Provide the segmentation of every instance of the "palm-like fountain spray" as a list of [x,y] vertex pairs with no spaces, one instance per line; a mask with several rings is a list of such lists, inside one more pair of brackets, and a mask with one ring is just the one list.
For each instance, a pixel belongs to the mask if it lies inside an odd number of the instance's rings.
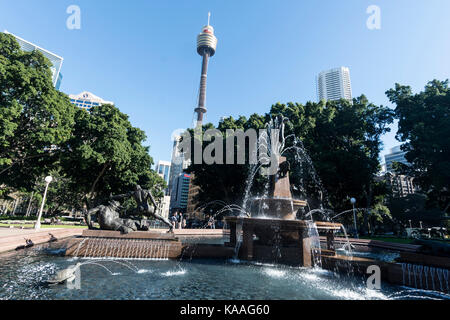
[[[330,232],[341,229],[341,224],[322,222],[311,223],[313,221],[296,220],[296,213],[298,209],[307,206],[307,201],[292,199],[289,176],[290,166],[285,157],[281,156],[285,150],[285,125],[287,120],[283,117],[278,117],[267,126],[267,133],[261,137],[266,143],[270,159],[276,160],[278,170],[269,173],[268,193],[262,197],[250,199],[252,216],[246,217],[225,217],[226,221],[230,226],[231,233],[230,244],[239,248],[238,257],[245,260],[261,260],[276,261],[310,266],[314,265],[314,246],[320,250],[320,243],[317,230],[326,230]],[[239,230],[242,230],[242,245],[237,245],[241,239]],[[256,206],[265,210],[255,210]]]

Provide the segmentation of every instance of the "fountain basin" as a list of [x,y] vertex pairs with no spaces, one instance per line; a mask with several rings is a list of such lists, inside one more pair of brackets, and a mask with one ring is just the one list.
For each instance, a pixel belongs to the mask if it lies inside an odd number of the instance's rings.
[[[227,246],[239,248],[237,254],[239,258],[244,260],[271,261],[306,267],[312,267],[313,265],[311,250],[310,222],[301,220],[286,220],[274,218],[268,218],[226,217],[225,220],[230,228],[230,241]],[[317,230],[331,231],[340,230],[342,226],[341,224],[325,222],[318,222],[314,224]]]

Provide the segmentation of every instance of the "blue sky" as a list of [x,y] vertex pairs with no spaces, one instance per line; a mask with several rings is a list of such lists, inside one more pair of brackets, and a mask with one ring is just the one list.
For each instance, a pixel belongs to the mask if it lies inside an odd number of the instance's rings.
[[[212,23],[219,41],[217,52],[210,64],[207,100],[208,111],[207,120],[216,124],[222,116],[248,116],[253,113],[266,113],[275,102],[305,102],[316,99],[315,77],[320,71],[339,66],[349,66],[351,73],[353,95],[357,96],[363,93],[374,103],[389,105],[384,93],[397,82],[412,86],[415,91],[421,90],[428,80],[450,78],[450,18],[450,0],[351,0],[291,1],[257,0],[253,1],[217,0],[202,1],[96,0],[0,0],[0,31],[7,30],[64,57],[62,90],[68,94],[89,91],[107,100],[114,101],[121,110],[129,115],[132,124],[146,131],[154,160],[171,160],[171,134],[176,129],[191,126],[193,119],[193,110],[196,104],[200,77],[201,58],[196,54],[196,37],[207,20],[207,12],[212,11]],[[66,29],[67,7],[74,4],[81,8],[81,30]],[[381,30],[369,30],[366,26],[368,15],[366,10],[372,4],[381,8]],[[394,138],[396,129],[394,125],[394,131],[383,138],[386,149],[399,144]]]

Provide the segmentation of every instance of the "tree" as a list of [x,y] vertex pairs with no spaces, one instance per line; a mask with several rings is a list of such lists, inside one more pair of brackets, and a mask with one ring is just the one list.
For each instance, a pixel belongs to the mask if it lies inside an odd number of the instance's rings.
[[68,97],[54,88],[51,80],[50,61],[37,51],[29,52],[22,51],[13,36],[0,33],[0,184],[5,184],[11,187],[31,189],[36,176],[42,175],[51,165],[60,146],[65,143],[70,136],[75,108],[70,102]]
[[148,147],[144,147],[142,143],[146,138],[145,133],[141,130],[132,126],[128,120],[128,116],[122,113],[115,107],[110,104],[92,108],[90,113],[82,109],[77,109],[72,135],[67,144],[63,153],[62,164],[64,170],[72,178],[72,187],[78,194],[88,208],[96,204],[94,200],[107,197],[112,193],[124,193],[129,191],[135,184],[139,183],[144,187],[149,188],[156,184],[162,184],[165,188],[165,182],[151,171],[151,166],[154,162],[148,153]]
[[445,212],[450,213],[450,95],[448,81],[433,80],[429,82],[423,91],[417,94],[412,93],[411,87],[396,84],[394,89],[390,89],[386,93],[390,101],[396,105],[395,113],[399,121],[399,127],[396,138],[403,143],[402,150],[407,152],[405,158],[410,164],[408,174],[414,177],[415,181],[428,196],[428,203],[430,207],[437,207]]
[[393,217],[400,221],[404,225],[409,227],[409,220],[411,220],[413,226],[418,227],[421,220],[424,227],[444,226],[449,227],[446,223],[449,219],[444,215],[442,211],[437,208],[427,208],[426,205],[427,199],[426,195],[420,194],[411,194],[401,198],[390,198],[387,203],[387,205]]
[[[218,127],[224,136],[226,129],[262,129],[269,120],[281,115],[289,119],[286,129],[286,137],[293,135],[297,138],[297,143],[304,144],[312,162],[303,153],[300,158],[296,152],[285,152],[291,165],[290,179],[294,186],[293,195],[299,198],[307,198],[313,208],[321,206],[320,192],[325,193],[325,205],[337,211],[348,209],[350,197],[357,197],[359,203],[368,209],[382,202],[380,197],[386,191],[374,180],[380,168],[378,156],[381,148],[381,136],[389,130],[388,126],[393,120],[393,112],[389,108],[372,104],[362,95],[351,102],[344,100],[332,102],[308,103],[304,106],[298,103],[278,104],[273,105],[269,113],[262,115],[253,115],[247,120],[244,116],[236,120],[230,117],[222,120]],[[241,205],[244,199],[250,167],[247,153],[245,165],[212,164],[194,164],[188,169],[195,174],[195,183],[203,191],[198,195],[199,205],[215,200],[221,200],[227,203]],[[252,195],[261,192],[266,180],[260,175],[256,175]],[[295,146],[292,137],[287,140],[286,149]],[[214,127],[210,124],[203,127],[203,131]],[[364,225],[368,225],[368,215],[366,215]],[[209,143],[203,143],[203,150]]]
[[[376,185],[375,178],[380,169],[379,156],[381,145],[381,136],[390,130],[388,126],[393,120],[393,112],[386,107],[375,105],[369,102],[365,96],[361,96],[351,101],[343,100],[314,103],[310,102],[303,106],[299,104],[276,105],[272,107],[271,114],[275,116],[279,114],[289,118],[291,123],[286,134],[292,133],[302,140],[306,149],[311,157],[313,166],[307,163],[305,168],[298,167],[293,169],[291,181],[295,184],[303,185],[307,194],[317,194],[318,186],[311,173],[316,172],[327,195],[324,200],[329,202],[325,205],[337,211],[348,209],[350,197],[355,197],[360,205],[370,209],[374,204],[374,200],[383,192]],[[367,225],[367,214],[363,225]],[[314,199],[310,199],[311,203],[315,203]]]

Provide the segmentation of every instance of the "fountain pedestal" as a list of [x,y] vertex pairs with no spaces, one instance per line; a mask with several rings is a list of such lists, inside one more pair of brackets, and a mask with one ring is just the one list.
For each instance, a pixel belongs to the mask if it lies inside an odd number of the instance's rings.
[[[313,266],[311,251],[311,237],[309,233],[310,227],[308,221],[296,220],[268,219],[264,219],[240,217],[226,217],[225,219],[230,228],[230,241],[227,245],[240,249],[237,253],[239,259],[251,261],[277,262],[307,267]],[[315,222],[316,226],[318,230],[331,231],[336,231],[342,228],[340,224],[324,222]]]
[[258,207],[263,209],[263,216],[247,217],[226,217],[225,221],[230,227],[230,246],[235,246],[238,250],[237,254],[240,259],[278,262],[308,267],[312,267],[311,244],[311,228],[313,227],[320,231],[325,230],[331,233],[341,228],[341,224],[322,222],[313,223],[308,221],[296,220],[297,209],[308,206],[306,201],[292,199],[290,188],[288,165],[285,157],[279,157],[279,170],[277,174],[270,177],[270,197],[252,200],[252,208]]

